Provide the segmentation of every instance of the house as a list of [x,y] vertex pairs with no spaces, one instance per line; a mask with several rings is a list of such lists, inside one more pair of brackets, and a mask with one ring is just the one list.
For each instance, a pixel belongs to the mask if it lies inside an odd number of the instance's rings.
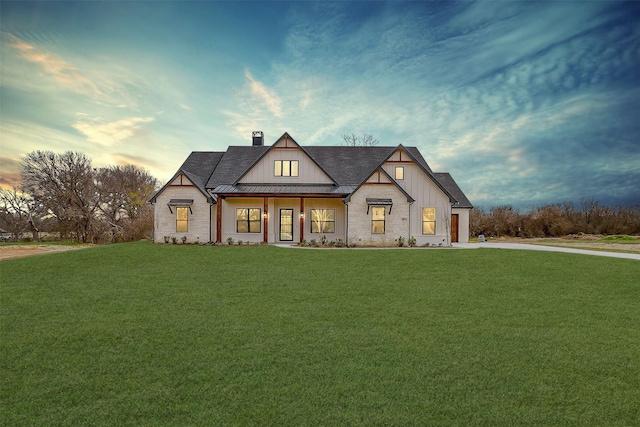
[[413,237],[417,245],[449,245],[453,242],[468,242],[470,203],[449,173],[434,173],[416,147],[394,146],[301,146],[286,132],[271,146],[265,146],[263,132],[254,132],[252,144],[245,146],[230,146],[225,152],[192,152],[168,183],[149,200],[154,206],[154,241],[160,243],[172,237],[190,242],[224,242],[228,240],[258,243],[297,243],[303,241],[341,241],[350,246],[396,246],[401,236],[406,243]]

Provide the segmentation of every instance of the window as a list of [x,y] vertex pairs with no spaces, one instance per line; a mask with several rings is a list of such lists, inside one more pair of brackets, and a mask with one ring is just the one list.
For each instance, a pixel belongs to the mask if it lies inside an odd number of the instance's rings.
[[404,180],[404,167],[400,166],[396,166],[395,169],[395,179],[398,180]]
[[257,208],[238,208],[236,211],[237,233],[259,233],[261,230],[261,209]]
[[381,207],[372,207],[372,229],[371,234],[385,234],[385,209],[387,208]]
[[422,208],[422,235],[435,235],[435,231],[436,221],[435,208]]
[[335,209],[311,209],[311,233],[335,233]]
[[176,207],[176,232],[188,232],[188,215],[189,207]]
[[298,160],[276,160],[274,167],[274,175],[277,176],[287,177],[291,176],[292,177],[296,177],[299,175]]

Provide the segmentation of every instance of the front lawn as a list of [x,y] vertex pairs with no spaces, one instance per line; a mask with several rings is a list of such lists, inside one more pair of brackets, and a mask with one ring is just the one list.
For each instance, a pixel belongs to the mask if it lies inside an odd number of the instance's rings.
[[272,247],[207,247],[137,242],[0,262],[1,298],[0,425],[269,425],[401,425],[637,425],[640,411],[640,261],[544,252],[483,249],[314,250]]

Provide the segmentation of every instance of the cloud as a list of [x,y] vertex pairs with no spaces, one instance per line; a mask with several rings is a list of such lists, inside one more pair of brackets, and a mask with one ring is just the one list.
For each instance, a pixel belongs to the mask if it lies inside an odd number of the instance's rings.
[[145,168],[154,169],[158,169],[162,167],[157,161],[150,160],[148,156],[137,156],[129,154],[123,153],[114,153],[110,156],[116,161],[116,164],[121,165],[133,165]]
[[1,164],[0,173],[0,188],[9,189],[19,185],[21,181],[19,170],[20,162],[10,157],[4,156],[0,156],[0,166]]
[[90,118],[83,114],[78,114],[77,120],[72,126],[86,137],[90,141],[105,146],[111,147],[119,144],[135,135],[138,130],[141,129],[141,124],[152,122],[154,117],[129,117],[115,121],[107,122],[100,118]]
[[93,81],[73,66],[64,60],[37,47],[7,32],[3,32],[2,35],[10,40],[8,46],[18,51],[25,60],[38,65],[47,73],[53,77],[57,83],[75,92],[95,98],[102,96],[102,93],[94,81]]
[[252,75],[249,70],[245,70],[245,77],[249,83],[249,87],[254,99],[257,99],[264,103],[267,109],[276,117],[281,118],[282,116],[282,102],[280,98],[274,90],[268,88],[262,83],[256,80]]

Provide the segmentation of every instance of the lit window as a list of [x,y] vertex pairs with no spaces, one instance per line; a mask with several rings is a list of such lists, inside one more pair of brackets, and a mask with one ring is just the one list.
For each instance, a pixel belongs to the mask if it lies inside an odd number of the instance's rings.
[[385,234],[385,207],[374,207],[371,209],[372,213],[372,223],[371,234]]
[[422,208],[422,234],[427,235],[435,235],[436,220],[435,208]]
[[297,177],[299,174],[299,167],[298,160],[276,160],[274,164],[274,176],[290,177],[289,176],[293,177]]
[[259,233],[261,230],[261,209],[255,208],[238,208],[236,211],[236,218],[237,226],[236,231],[239,233]]
[[335,233],[335,209],[311,209],[311,233]]
[[395,169],[395,179],[398,180],[404,180],[404,167],[400,166],[396,166]]
[[176,232],[188,232],[188,212],[189,208],[185,207],[176,207]]

